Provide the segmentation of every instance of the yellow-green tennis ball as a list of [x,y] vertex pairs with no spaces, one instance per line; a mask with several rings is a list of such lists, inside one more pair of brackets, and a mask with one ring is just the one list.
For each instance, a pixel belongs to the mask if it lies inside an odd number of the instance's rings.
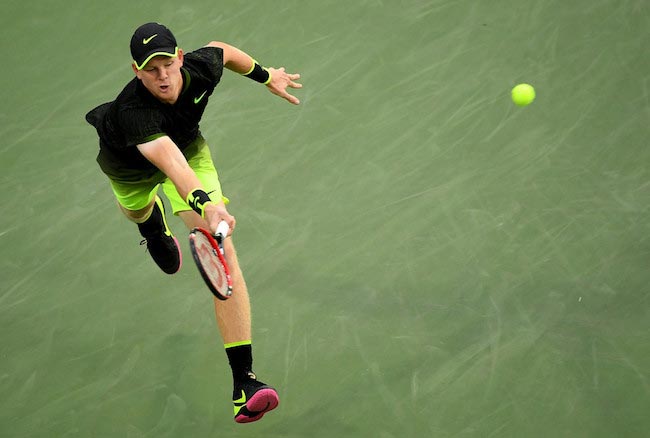
[[525,106],[530,104],[535,98],[535,89],[531,85],[527,84],[518,84],[513,88],[511,93],[513,102],[519,106]]

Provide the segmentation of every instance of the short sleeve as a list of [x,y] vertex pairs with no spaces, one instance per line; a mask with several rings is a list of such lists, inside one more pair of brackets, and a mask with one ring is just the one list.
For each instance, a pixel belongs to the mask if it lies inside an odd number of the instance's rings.
[[185,56],[197,62],[193,63],[193,65],[202,76],[212,82],[216,85],[220,80],[223,73],[223,49],[216,47],[212,47],[206,46],[189,53]]

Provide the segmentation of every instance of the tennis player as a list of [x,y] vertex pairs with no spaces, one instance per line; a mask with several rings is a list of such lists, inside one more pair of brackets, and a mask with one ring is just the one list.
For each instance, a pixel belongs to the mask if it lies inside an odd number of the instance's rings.
[[199,123],[209,100],[221,78],[224,67],[265,85],[266,89],[293,104],[299,104],[299,100],[287,92],[287,88],[301,88],[298,74],[289,74],[282,68],[265,68],[244,52],[228,44],[214,41],[195,51],[184,53],[170,30],[162,24],[146,23],[135,30],[130,45],[135,77],[124,87],[115,100],[96,107],[86,115],[86,120],[95,127],[99,136],[98,164],[108,178],[121,210],[127,218],[136,223],[152,258],[164,273],[173,274],[180,269],[182,262],[181,249],[166,221],[164,204],[157,193],[161,186],[174,214],[178,214],[189,229],[199,226],[215,232],[219,221],[224,220],[229,224],[231,232],[224,245],[233,280],[233,296],[227,301],[214,300],[217,324],[222,337],[234,380],[233,398],[235,421],[241,423],[256,421],[279,404],[277,391],[257,379],[252,369],[251,323],[249,297],[231,237],[236,221],[226,208],[227,198],[223,195],[219,179],[208,146],[199,129]]

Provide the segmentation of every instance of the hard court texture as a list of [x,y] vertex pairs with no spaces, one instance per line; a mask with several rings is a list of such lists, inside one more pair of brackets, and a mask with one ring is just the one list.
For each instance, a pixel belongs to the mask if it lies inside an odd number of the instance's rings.
[[[0,226],[0,437],[601,437],[642,437],[650,430],[650,128],[648,35],[650,6],[646,1],[585,0],[405,1],[145,2],[7,1],[0,19],[4,67],[0,103],[0,179],[3,188]],[[301,105],[296,108],[268,93],[263,86],[226,71],[201,124],[238,223],[235,239],[252,297],[255,372],[280,392],[281,405],[258,423],[237,426],[232,419],[230,372],[214,320],[211,296],[190,260],[185,229],[176,216],[169,224],[183,243],[186,264],[175,277],[162,274],[139,244],[137,229],[119,214],[106,180],[96,165],[97,135],[82,117],[89,108],[112,99],[132,76],[128,43],[135,27],[152,19],[169,25],[186,52],[218,39],[243,48],[263,64],[302,73]],[[521,81],[534,85],[538,96],[531,106],[519,109],[510,101],[510,89]]]

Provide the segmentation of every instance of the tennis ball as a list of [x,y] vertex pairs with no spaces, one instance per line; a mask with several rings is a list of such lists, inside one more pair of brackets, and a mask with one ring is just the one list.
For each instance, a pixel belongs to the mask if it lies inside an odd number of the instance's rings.
[[525,84],[519,84],[514,87],[511,92],[513,102],[519,106],[526,106],[530,104],[535,98],[535,89],[531,85],[523,83]]

